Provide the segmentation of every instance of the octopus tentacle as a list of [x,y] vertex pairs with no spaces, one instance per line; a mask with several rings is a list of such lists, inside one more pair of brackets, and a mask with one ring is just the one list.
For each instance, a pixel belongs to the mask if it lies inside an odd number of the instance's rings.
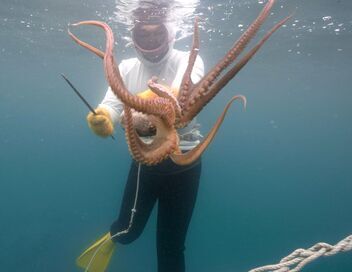
[[212,96],[215,96],[230,80],[234,78],[237,74],[248,62],[258,51],[270,37],[272,34],[288,21],[292,16],[290,15],[282,20],[278,23],[268,32],[265,35],[243,58],[232,68],[220,79],[209,89],[208,93],[216,93]]
[[174,162],[179,165],[185,165],[190,164],[199,158],[206,149],[210,144],[214,138],[224,119],[229,108],[234,101],[240,99],[243,103],[245,109],[247,101],[245,96],[241,95],[236,95],[228,102],[224,109],[222,113],[209,133],[203,141],[194,148],[186,153],[182,154],[178,153],[174,153],[170,155],[170,157],[173,161]]
[[194,65],[196,59],[198,55],[199,49],[199,36],[198,21],[198,17],[195,18],[194,27],[194,31],[193,36],[192,47],[190,52],[188,64],[182,79],[178,96],[178,100],[180,104],[181,108],[183,108],[188,98],[190,93],[190,89],[194,88],[194,84],[191,79],[191,75]]
[[216,95],[230,80],[234,78],[237,74],[248,62],[258,51],[276,30],[277,30],[293,16],[291,15],[282,20],[278,23],[268,32],[266,34],[248,53],[239,60],[237,64],[233,67],[220,79],[215,83],[210,88],[207,92],[202,94],[202,99],[195,101],[189,109],[182,112],[183,114],[182,118],[185,120],[192,120],[202,109],[202,108],[206,106],[209,101],[216,96]]
[[219,61],[217,65],[210,70],[193,88],[186,102],[182,108],[183,111],[187,111],[194,107],[194,105],[208,90],[212,86],[214,82],[223,70],[227,68],[242,52],[253,37],[258,31],[261,26],[269,15],[271,9],[275,2],[275,0],[269,0],[262,10],[258,17],[254,21],[235,43],[233,47],[229,50],[223,59]]
[[[76,43],[92,52],[98,56],[99,57],[103,59],[104,59],[105,53],[97,48],[81,40],[76,36],[69,30],[68,31],[69,36],[76,42]],[[74,27],[77,24],[73,24]]]
[[167,126],[159,117],[150,116],[150,118],[153,123],[157,128],[157,132],[151,144],[147,144],[142,141],[139,137],[134,128],[133,123],[133,118],[131,113],[131,109],[125,105],[124,107],[126,122],[125,130],[126,138],[129,148],[130,152],[134,159],[144,164],[150,165],[154,165],[159,163],[165,159],[171,154],[178,150],[178,136],[176,130],[171,126]]
[[172,103],[176,116],[179,117],[181,113],[181,108],[178,101],[172,92],[166,87],[162,85],[157,83],[157,77],[152,77],[148,82],[148,86],[152,92],[153,92],[160,97],[166,98],[167,99]]
[[155,98],[146,100],[139,97],[130,93],[127,89],[124,84],[115,60],[113,52],[114,43],[114,39],[112,31],[110,27],[106,23],[97,21],[84,21],[73,24],[73,26],[86,25],[93,25],[97,26],[101,28],[105,31],[106,37],[106,47],[104,57],[104,66],[105,72],[109,85],[114,93],[123,103],[136,110],[144,113],[159,116],[169,124],[173,124],[175,117],[166,113],[172,112],[172,105],[167,99],[160,97]]

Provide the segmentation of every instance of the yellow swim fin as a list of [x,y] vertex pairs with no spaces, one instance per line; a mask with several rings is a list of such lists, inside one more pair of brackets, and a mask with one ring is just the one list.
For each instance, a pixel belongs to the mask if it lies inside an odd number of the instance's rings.
[[109,264],[110,260],[115,248],[115,243],[111,239],[110,233],[107,233],[86,250],[77,258],[76,262],[77,266],[78,266],[84,269],[89,269],[86,271],[93,272],[104,272]]

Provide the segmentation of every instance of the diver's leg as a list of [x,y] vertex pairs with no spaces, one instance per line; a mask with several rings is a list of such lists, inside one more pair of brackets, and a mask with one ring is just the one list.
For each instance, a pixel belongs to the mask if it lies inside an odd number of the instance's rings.
[[184,245],[187,231],[195,204],[198,188],[201,170],[201,164],[200,162],[190,169],[170,175],[166,176],[161,186],[159,198],[158,211],[157,239],[158,261],[158,272],[181,272],[185,271],[185,266],[184,253],[185,247]]
[[[156,201],[155,184],[151,179],[150,171],[143,171],[144,166],[141,166],[140,174],[139,189],[136,210],[132,226],[129,232],[113,239],[116,242],[127,244],[132,242],[139,237],[143,230],[150,215]],[[138,172],[138,162],[133,161],[131,165],[128,177],[118,218],[112,225],[110,229],[111,236],[128,228],[131,216],[131,211],[133,207],[136,193],[136,189]]]

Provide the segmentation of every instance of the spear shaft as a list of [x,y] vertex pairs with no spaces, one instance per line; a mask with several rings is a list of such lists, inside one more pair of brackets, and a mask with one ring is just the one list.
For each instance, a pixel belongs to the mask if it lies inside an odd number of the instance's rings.
[[78,96],[83,102],[90,110],[94,115],[98,115],[97,114],[93,108],[75,87],[65,75],[61,74],[61,75],[64,79],[69,85],[72,89]]
[[[93,108],[88,102],[81,94],[77,89],[70,81],[65,75],[61,74],[61,75],[63,78],[69,85],[72,89],[82,101],[89,109],[94,115],[98,115],[97,114]],[[112,134],[111,137],[114,141],[115,139],[113,135]]]

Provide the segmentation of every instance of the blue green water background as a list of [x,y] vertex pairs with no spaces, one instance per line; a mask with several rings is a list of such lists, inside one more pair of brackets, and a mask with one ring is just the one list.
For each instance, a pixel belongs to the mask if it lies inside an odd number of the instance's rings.
[[[209,130],[229,98],[240,93],[247,96],[248,106],[245,112],[238,103],[233,106],[216,138],[203,157],[203,170],[198,199],[186,244],[187,272],[242,272],[258,266],[277,262],[296,248],[306,248],[321,241],[333,244],[352,233],[352,85],[352,2],[348,0],[299,0],[285,1],[279,0],[259,36],[276,22],[294,11],[294,16],[289,23],[272,37],[258,54],[224,90],[203,111],[199,117],[204,135]],[[130,161],[130,157],[121,129],[116,131],[116,141],[99,139],[90,132],[85,121],[87,110],[60,77],[60,73],[65,73],[85,95],[93,105],[97,105],[105,93],[106,85],[101,60],[74,44],[66,33],[67,23],[89,19],[105,20],[114,15],[114,1],[84,1],[0,0],[0,232],[0,272],[35,271],[78,271],[74,263],[76,257],[90,243],[106,231],[117,215]],[[206,29],[201,32],[202,40],[200,53],[208,70],[220,58],[258,13],[262,7],[261,1],[201,1],[200,9],[207,20]],[[118,247],[109,271],[140,272],[156,271],[155,229],[155,212],[140,239],[131,245]],[[352,272],[352,252],[318,260],[303,271],[332,272]],[[75,31],[82,37],[98,45],[104,45],[104,36],[100,30],[87,27]],[[118,45],[116,51],[119,59],[131,56],[133,51]],[[190,38],[177,43],[177,48],[187,50]]]

